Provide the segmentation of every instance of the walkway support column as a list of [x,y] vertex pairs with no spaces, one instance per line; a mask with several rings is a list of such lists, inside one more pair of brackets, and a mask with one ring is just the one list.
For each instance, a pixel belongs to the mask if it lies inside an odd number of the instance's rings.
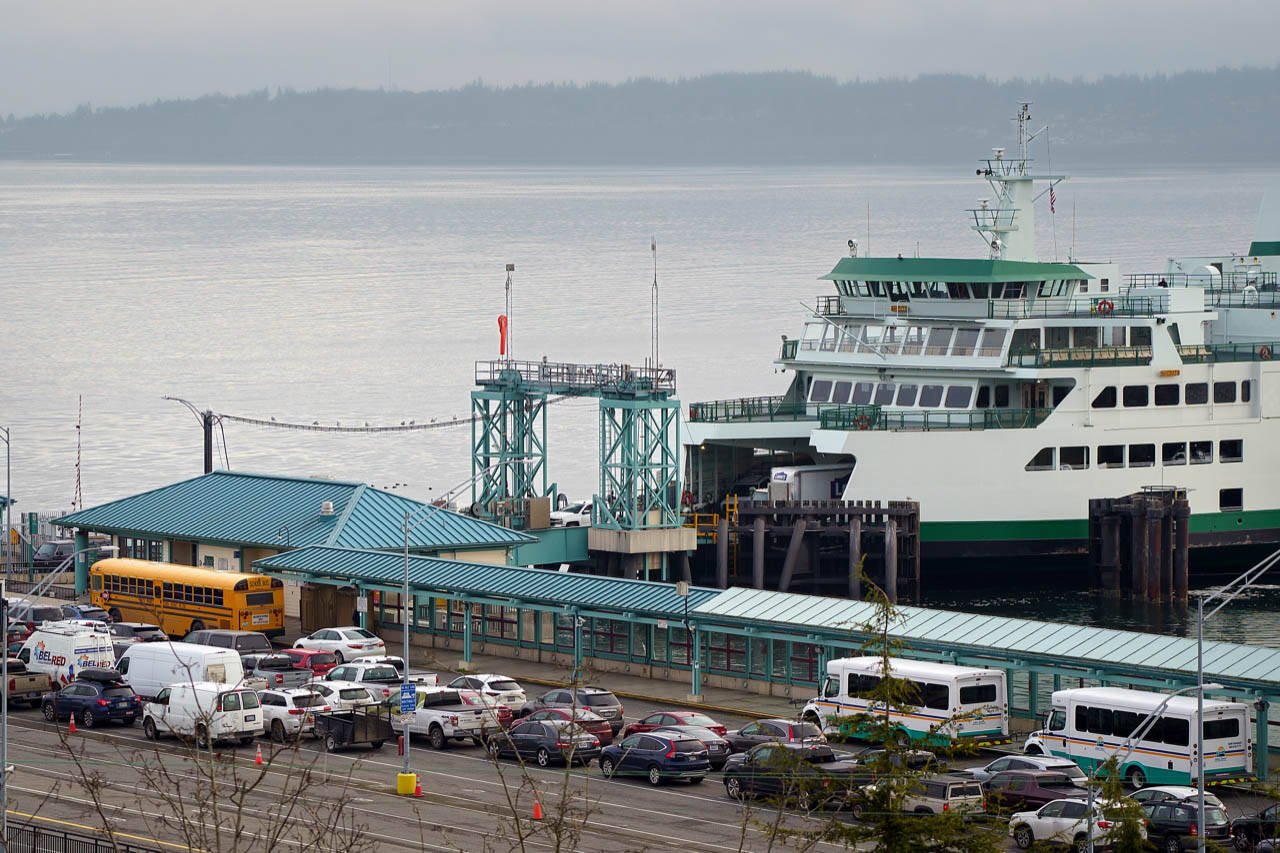
[[891,604],[896,604],[898,600],[898,554],[897,525],[896,520],[891,517],[886,517],[885,524],[884,554],[885,594]]
[[717,552],[716,579],[718,588],[725,589],[728,585],[728,555],[729,537],[728,520],[727,516],[721,516],[717,523],[716,554]]
[[700,632],[696,623],[692,623],[689,628],[691,645],[690,649],[691,671],[691,690],[689,701],[702,702],[701,683],[701,660],[702,656]]
[[1175,525],[1175,545],[1173,561],[1173,594],[1176,599],[1184,600],[1188,597],[1189,583],[1189,505],[1184,501],[1180,501],[1175,507],[1174,511]]
[[764,585],[766,534],[765,519],[761,516],[757,516],[753,522],[752,582],[755,589],[763,589]]
[[681,553],[681,560],[682,580],[687,583],[692,583],[691,570],[691,564],[689,552],[685,551]]
[[1146,570],[1147,600],[1160,600],[1163,592],[1160,586],[1160,569],[1162,561],[1161,554],[1162,550],[1161,531],[1162,521],[1160,511],[1154,507],[1149,507],[1146,513],[1146,531],[1149,539]]
[[1130,567],[1132,592],[1140,596],[1145,595],[1147,591],[1147,557],[1149,541],[1145,525],[1145,513],[1140,505],[1130,507],[1131,547]]
[[74,576],[74,584],[77,595],[83,594],[89,590],[89,561],[87,551],[89,547],[87,532],[78,529],[74,536],[74,547],[75,556],[73,560]]
[[797,561],[803,541],[806,527],[806,522],[804,518],[800,518],[795,523],[783,566],[779,582],[779,591],[788,591],[791,583]]
[[[472,657],[472,603],[468,600],[464,598],[461,603],[463,604],[464,620],[463,643],[463,653],[462,662],[469,665]],[[408,630],[407,623],[404,630]]]
[[862,557],[861,540],[862,520],[860,516],[852,515],[849,522],[848,581],[849,598],[861,601],[862,595],[860,576]]

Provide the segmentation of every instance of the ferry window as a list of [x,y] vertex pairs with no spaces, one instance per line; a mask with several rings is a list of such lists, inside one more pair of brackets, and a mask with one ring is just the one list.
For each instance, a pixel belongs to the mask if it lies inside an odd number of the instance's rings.
[[1123,387],[1123,405],[1126,407],[1143,407],[1148,405],[1149,395],[1149,388],[1145,385],[1132,385]]
[[1038,296],[1043,297],[1049,297],[1052,293],[1052,281],[1043,281],[1039,283],[1038,292]]
[[1186,448],[1186,442],[1169,442],[1162,445],[1162,464],[1168,466],[1185,465],[1187,461]]
[[1130,328],[1130,346],[1135,347],[1151,347],[1151,327],[1145,327],[1135,326]]
[[873,390],[873,383],[867,382],[857,382],[854,386],[852,399],[852,403],[856,405],[864,405],[870,402]]
[[1072,389],[1072,386],[1064,385],[1054,385],[1052,388],[1052,405],[1055,407],[1061,404],[1065,399]]
[[1150,467],[1154,466],[1155,458],[1155,444],[1134,444],[1129,446],[1129,467],[1133,468],[1140,467]]
[[1239,488],[1219,489],[1219,496],[1220,510],[1225,511],[1239,511],[1243,510],[1243,490]]
[[901,406],[914,406],[918,390],[918,386],[914,384],[901,384],[899,388],[896,401],[896,405]]
[[985,300],[989,298],[989,287],[988,283],[978,282],[970,283],[970,290],[973,298]]
[[951,355],[956,356],[971,356],[978,339],[978,329],[974,328],[961,328],[956,330],[954,344],[952,350]]
[[906,329],[904,334],[902,352],[903,355],[917,355],[921,353],[924,345],[924,335],[925,331],[924,327],[913,326]]
[[854,283],[857,295],[864,297],[869,296],[870,292],[866,282],[860,281]]
[[1208,383],[1189,383],[1185,386],[1184,393],[1184,400],[1187,405],[1196,405],[1205,404],[1208,399]]
[[825,327],[821,344],[821,350],[826,351],[834,351],[841,331],[837,325],[829,323]]
[[1190,443],[1190,458],[1191,464],[1207,464],[1212,462],[1213,445],[1212,441],[1194,441]]
[[1223,440],[1219,442],[1219,461],[1225,463],[1238,462],[1242,461],[1243,455],[1243,441],[1238,439],[1233,440]]
[[1109,291],[1109,278],[1102,278],[1100,281],[1100,292],[1105,293]]
[[968,299],[968,289],[966,283],[960,283],[948,282],[947,286],[949,297],[953,299]]
[[1175,346],[1181,346],[1180,332],[1178,324],[1175,322],[1168,325],[1168,330],[1170,338]]
[[1087,294],[1089,290],[1088,281],[1081,281],[1078,289],[1078,293],[1083,294]]
[[909,282],[911,295],[914,298],[923,298],[927,297],[927,291],[924,282],[917,281]]
[[884,283],[876,281],[871,281],[867,283],[870,289],[871,295],[875,297],[881,297],[885,295],[885,287]]
[[1045,330],[1045,347],[1048,349],[1061,349],[1069,347],[1069,343],[1070,327],[1047,327]]
[[880,383],[877,385],[874,403],[881,406],[890,405],[894,399],[896,387],[894,383]]
[[982,385],[978,389],[975,407],[981,409],[985,409],[990,408],[991,390],[990,386]]
[[1234,382],[1215,382],[1213,385],[1215,403],[1234,403],[1236,400],[1236,386]]
[[1121,326],[1116,326],[1111,329],[1111,346],[1124,347],[1126,334],[1125,328]]
[[979,355],[984,356],[996,356],[1000,355],[1003,349],[1005,340],[1008,334],[1008,330],[1004,329],[985,329],[982,334],[979,350]]
[[831,402],[839,404],[844,404],[848,402],[851,393],[852,383],[847,381],[837,381],[834,386],[834,391]]
[[881,340],[881,351],[885,354],[897,354],[901,343],[902,337],[901,330],[895,326],[888,326],[884,328]]
[[936,299],[946,299],[948,295],[945,282],[930,282],[927,286],[929,291],[930,297]]
[[1180,392],[1180,386],[1177,384],[1157,384],[1154,388],[1153,400],[1156,406],[1175,406],[1179,404]]
[[1019,299],[1023,297],[1024,282],[1011,282],[1004,285],[1004,299]]
[[1208,720],[1204,721],[1204,740],[1234,739],[1240,737],[1239,721],[1236,717],[1231,719]]
[[995,684],[963,685],[959,690],[959,700],[961,705],[965,705],[989,703],[994,703],[997,698],[997,689]]
[[990,286],[990,299],[1000,299],[1003,294],[1003,284],[999,283],[992,283]]
[[1098,346],[1098,329],[1095,327],[1081,327],[1074,329],[1074,346],[1079,347],[1094,347]]
[[832,382],[828,380],[815,380],[812,384],[810,391],[809,402],[824,403],[829,401],[832,388]]
[[1124,466],[1124,445],[1104,445],[1097,448],[1097,463],[1099,468],[1120,468]]
[[1095,397],[1091,404],[1093,409],[1104,408],[1115,408],[1117,400],[1116,386],[1107,386],[1100,391]]
[[1060,447],[1059,456],[1059,466],[1061,470],[1079,470],[1088,468],[1088,447],[1081,446]]
[[838,349],[842,352],[854,352],[860,337],[861,329],[861,325],[847,325],[844,330],[844,334],[840,341]]
[[941,402],[944,390],[944,386],[938,385],[924,385],[921,390],[919,404],[922,408],[938,408]]
[[1249,402],[1251,399],[1251,380],[1245,380],[1241,382],[1241,402]]
[[949,347],[953,329],[938,327],[929,328],[925,354],[935,356],[946,355]]
[[1025,470],[1030,471],[1038,471],[1053,470],[1055,466],[1055,448],[1051,447],[1047,447],[1042,449],[1025,465]]
[[972,397],[973,387],[966,385],[952,385],[947,388],[945,403],[946,408],[968,408]]
[[995,390],[994,399],[996,408],[1005,408],[1009,407],[1010,401],[1010,387],[1007,385],[996,385]]
[[1017,353],[1033,351],[1039,348],[1040,340],[1040,329],[1016,329],[1013,333],[1013,338],[1011,348],[1012,352]]

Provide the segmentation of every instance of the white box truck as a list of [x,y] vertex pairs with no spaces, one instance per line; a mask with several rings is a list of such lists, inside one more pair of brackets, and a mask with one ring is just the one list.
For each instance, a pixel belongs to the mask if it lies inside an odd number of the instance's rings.
[[853,466],[848,464],[830,465],[780,466],[772,468],[768,487],[754,490],[752,499],[770,501],[841,500],[853,470]]

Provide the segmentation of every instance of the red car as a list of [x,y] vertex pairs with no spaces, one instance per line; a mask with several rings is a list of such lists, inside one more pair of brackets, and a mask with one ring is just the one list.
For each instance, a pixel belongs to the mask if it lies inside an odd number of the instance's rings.
[[554,720],[574,720],[584,729],[598,739],[601,746],[609,745],[613,740],[612,729],[608,720],[592,711],[585,708],[555,708],[543,708],[528,715],[524,719],[532,721]]
[[698,726],[710,730],[722,737],[727,733],[726,727],[704,714],[694,711],[659,711],[652,713],[638,721],[627,726],[623,733],[623,738],[638,733],[648,732],[658,728],[676,725],[687,725]]
[[508,706],[486,699],[480,692],[472,690],[459,690],[459,695],[466,704],[487,708],[495,712],[500,727],[504,729],[509,728],[514,718],[514,714]]
[[282,654],[289,655],[294,661],[294,668],[311,670],[317,676],[322,675],[333,669],[337,664],[337,658],[333,653],[308,649],[290,648],[281,650]]

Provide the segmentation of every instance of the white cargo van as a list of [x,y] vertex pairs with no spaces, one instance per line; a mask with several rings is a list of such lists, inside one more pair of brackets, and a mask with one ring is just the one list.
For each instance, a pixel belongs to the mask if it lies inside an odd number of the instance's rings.
[[216,682],[198,681],[174,684],[159,691],[154,700],[145,705],[143,713],[143,728],[146,738],[153,740],[166,733],[195,740],[198,746],[208,746],[220,740],[238,739],[244,745],[264,733],[263,715],[258,694],[251,690]]
[[160,641],[134,644],[127,648],[115,666],[138,695],[146,699],[158,696],[162,689],[178,683],[211,682],[230,687],[240,686],[245,677],[240,655],[233,650],[205,645]]
[[104,625],[89,626],[63,622],[45,622],[28,637],[18,655],[29,671],[47,673],[56,684],[69,684],[82,669],[93,667],[113,667],[115,663],[114,649],[111,636]]

